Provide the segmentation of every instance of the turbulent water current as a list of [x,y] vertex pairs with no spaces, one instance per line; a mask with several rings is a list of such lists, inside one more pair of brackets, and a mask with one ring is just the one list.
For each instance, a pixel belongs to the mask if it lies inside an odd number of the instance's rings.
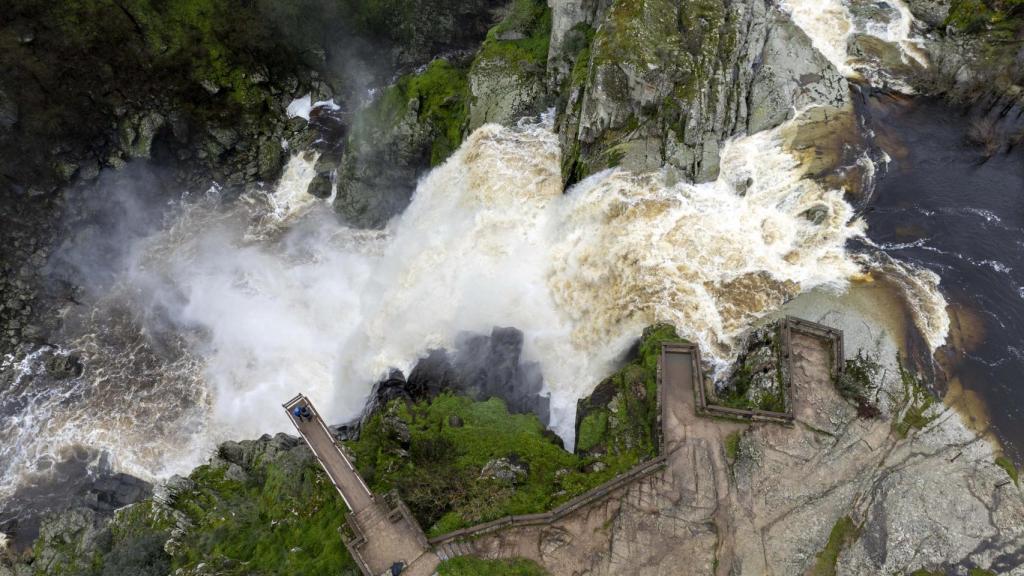
[[[80,319],[82,336],[70,345],[82,353],[85,373],[36,397],[31,383],[42,362],[31,356],[15,366],[25,404],[3,427],[4,490],[61,446],[80,443],[111,451],[119,467],[150,478],[193,465],[217,439],[248,437],[288,427],[279,404],[300,391],[310,395],[335,422],[357,415],[373,382],[390,367],[407,369],[430,348],[450,346],[460,331],[485,332],[497,324],[524,330],[526,357],[540,362],[551,398],[553,427],[571,438],[575,400],[596,385],[646,324],[670,321],[686,336],[700,342],[712,359],[726,360],[737,337],[752,322],[799,292],[820,285],[840,286],[860,268],[843,249],[848,239],[863,233],[843,195],[803,178],[797,159],[781,148],[776,130],[732,141],[724,149],[722,177],[712,183],[666,185],[663,174],[599,173],[562,195],[558,138],[543,121],[509,129],[490,124],[475,131],[449,161],[423,178],[408,209],[383,232],[354,231],[336,223],[323,204],[301,193],[312,174],[312,157],[294,156],[276,190],[263,201],[241,202],[230,210],[218,209],[217,195],[190,201],[167,227],[139,241],[115,285]],[[817,224],[802,215],[811,207],[827,215]]]
[[[843,193],[806,178],[801,162],[781,144],[789,125],[732,140],[723,147],[720,178],[704,184],[669,183],[664,173],[636,174],[612,169],[592,176],[562,193],[559,140],[546,117],[512,127],[486,125],[473,132],[454,155],[420,181],[410,206],[382,231],[360,231],[339,224],[328,203],[305,194],[315,156],[295,154],[274,190],[226,203],[215,188],[203,198],[187,198],[157,230],[137,238],[105,289],[67,314],[69,340],[5,362],[6,385],[0,393],[0,501],[30,474],[47,470],[70,446],[83,445],[109,453],[116,468],[150,479],[185,470],[203,460],[217,441],[289,429],[280,405],[299,391],[308,394],[334,423],[357,416],[374,382],[390,368],[408,369],[429,349],[452,346],[460,332],[489,332],[493,326],[514,326],[525,333],[524,356],[541,365],[554,429],[571,442],[576,401],[613,368],[644,327],[658,321],[671,322],[715,363],[728,361],[742,332],[793,296],[816,287],[840,288],[874,264],[847,250],[848,241],[865,233]],[[936,275],[907,267],[897,270],[921,301],[917,321],[932,347],[942,344],[947,326]],[[809,30],[830,26],[823,18],[847,14],[793,0],[787,2],[797,23]],[[81,356],[83,373],[55,381],[45,368],[73,351]],[[847,68],[847,57],[823,35],[810,34],[827,57]],[[885,32],[907,42],[909,28],[896,19]]]

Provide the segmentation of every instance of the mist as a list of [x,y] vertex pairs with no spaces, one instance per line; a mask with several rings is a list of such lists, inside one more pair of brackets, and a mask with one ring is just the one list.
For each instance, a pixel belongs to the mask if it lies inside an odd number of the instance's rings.
[[[328,202],[305,194],[316,154],[295,154],[273,190],[254,190],[228,201],[218,188],[196,197],[185,197],[137,222],[98,228],[88,234],[109,234],[94,244],[105,249],[81,252],[72,242],[66,258],[91,271],[94,288],[88,301],[70,308],[67,347],[81,354],[85,372],[34,406],[13,438],[20,451],[11,472],[66,444],[80,443],[111,452],[114,468],[153,479],[197,465],[217,442],[291,430],[280,404],[300,392],[308,395],[332,424],[358,417],[374,384],[395,369],[409,371],[432,350],[456,350],[467,334],[489,334],[496,325],[523,331],[522,363],[537,363],[550,403],[550,426],[572,446],[576,403],[610,373],[647,324],[671,322],[682,336],[698,343],[711,363],[725,364],[747,328],[797,293],[824,285],[840,290],[862,268],[844,247],[864,230],[840,192],[806,179],[799,161],[783,149],[779,129],[733,140],[723,148],[721,178],[705,184],[667,183],[664,173],[637,175],[615,169],[596,174],[562,193],[559,142],[548,121],[510,128],[489,124],[472,133],[447,162],[422,178],[409,207],[382,231],[353,230],[339,222]],[[136,202],[130,199],[106,217],[128,218]],[[146,198],[144,177],[126,185]],[[811,208],[822,217],[812,221],[804,216]]]

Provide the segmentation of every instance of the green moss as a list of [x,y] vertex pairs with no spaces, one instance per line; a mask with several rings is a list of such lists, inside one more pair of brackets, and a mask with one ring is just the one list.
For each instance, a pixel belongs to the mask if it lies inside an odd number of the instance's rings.
[[782,413],[787,411],[781,364],[781,354],[777,332],[773,329],[767,339],[750,343],[756,347],[770,346],[775,369],[775,379],[771,389],[762,394],[757,402],[752,402],[748,395],[751,388],[754,384],[755,370],[760,370],[760,366],[751,366],[750,355],[752,348],[738,358],[736,366],[728,381],[728,385],[713,398],[709,398],[710,403],[743,410],[759,410]]
[[969,576],[997,576],[996,572],[990,570],[979,568],[971,568],[968,573]]
[[409,78],[404,91],[407,98],[416,98],[420,105],[419,114],[420,120],[428,122],[434,127],[436,135],[432,144],[429,163],[433,166],[441,164],[461,143],[467,115],[468,85],[466,71],[452,65],[444,60],[435,60],[420,74]]
[[1015,484],[1019,486],[1019,472],[1014,462],[1005,456],[998,456],[995,461],[996,464],[1004,469]]
[[592,27],[584,23],[579,23],[572,28],[567,35],[565,50],[573,55],[573,65],[570,75],[570,87],[583,87],[588,79],[591,53],[591,47],[595,33]]
[[196,488],[180,497],[173,507],[185,514],[194,526],[182,541],[183,549],[174,556],[174,567],[193,567],[201,563],[218,566],[219,573],[228,574],[316,574],[337,573],[353,564],[339,540],[337,530],[345,512],[343,502],[320,468],[310,460],[304,465],[294,468],[278,465],[259,465],[245,481],[227,479],[223,468],[199,467],[189,477],[196,482]]
[[468,86],[467,71],[442,59],[433,60],[421,73],[403,76],[393,85],[388,88],[357,118],[352,134],[354,140],[365,143],[380,141],[380,134],[393,135],[406,116],[410,108],[416,109],[416,123],[431,131],[433,136],[429,154],[430,166],[440,165],[461,143],[467,119]]
[[[525,514],[545,511],[602,482],[631,465],[632,460],[609,461],[608,467],[600,473],[582,471],[588,461],[564,450],[549,437],[535,415],[509,414],[500,398],[477,402],[465,397],[444,394],[431,400],[412,404],[396,401],[366,424],[358,440],[349,443],[356,465],[374,492],[381,493],[396,488],[425,530],[433,535],[512,514]],[[481,471],[489,462],[504,458],[527,469],[525,476],[514,483],[481,477]],[[395,431],[396,424],[408,428],[408,444],[404,446]],[[455,419],[461,421],[461,426],[450,426]]]
[[740,452],[741,432],[735,431],[727,435],[724,442],[725,446],[725,451],[727,458],[731,461],[735,461]]
[[835,576],[838,558],[843,549],[859,537],[859,529],[849,516],[844,516],[838,520],[831,530],[828,540],[823,550],[817,554],[814,564],[809,572],[809,576]]
[[576,444],[577,451],[586,451],[598,445],[607,436],[609,413],[607,410],[597,410],[587,415],[581,422],[579,433]]
[[859,350],[856,357],[845,361],[844,370],[835,376],[834,382],[837,389],[843,397],[856,405],[860,416],[865,417],[877,417],[880,412],[871,400],[870,395],[877,387],[876,379],[881,369],[880,364],[873,358]]
[[913,429],[921,430],[937,418],[938,414],[927,414],[936,403],[936,399],[920,380],[904,366],[899,356],[897,360],[899,366],[903,391],[903,395],[899,402],[903,416],[894,421],[894,430],[898,436],[905,437]]
[[[509,14],[497,25],[490,30],[477,57],[478,60],[501,59],[510,63],[530,65],[543,67],[546,62],[550,38],[551,20],[551,12],[546,3],[540,0],[515,0],[512,5]],[[506,39],[511,36],[522,36],[522,38]]]
[[494,576],[545,576],[549,573],[532,561],[524,559],[502,560],[485,560],[473,557],[464,556],[452,558],[441,563],[438,567],[438,576],[479,576],[483,575]]
[[967,34],[986,34],[996,41],[1013,42],[1018,38],[1020,32],[1024,26],[1024,3],[1020,0],[955,0],[951,3],[945,24]]
[[656,455],[658,448],[658,437],[657,367],[663,342],[682,342],[672,325],[660,324],[645,330],[633,359],[598,385],[591,397],[579,401],[577,409],[580,419],[577,434],[578,440],[576,448],[578,453],[602,459],[609,465],[609,458],[619,458],[631,462],[627,467]]

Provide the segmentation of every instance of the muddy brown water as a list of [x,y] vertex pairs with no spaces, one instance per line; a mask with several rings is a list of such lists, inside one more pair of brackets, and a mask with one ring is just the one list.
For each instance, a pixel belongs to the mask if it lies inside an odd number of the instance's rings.
[[972,111],[957,109],[938,101],[871,96],[860,106],[866,129],[873,131],[875,144],[891,158],[885,170],[880,171],[874,193],[863,211],[868,224],[868,237],[892,257],[930,269],[941,276],[940,287],[949,303],[954,329],[947,345],[935,356],[959,395],[965,391],[982,400],[990,429],[1001,440],[1007,452],[1019,462],[1024,461],[1024,143],[1012,145],[1013,138],[1024,128],[1024,115],[1019,107],[975,105]]

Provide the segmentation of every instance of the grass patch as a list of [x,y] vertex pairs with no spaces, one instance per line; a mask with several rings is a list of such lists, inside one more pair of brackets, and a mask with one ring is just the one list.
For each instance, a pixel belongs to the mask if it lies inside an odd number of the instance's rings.
[[441,563],[438,567],[438,576],[479,576],[483,575],[494,576],[548,576],[548,572],[531,560],[521,559],[486,560],[473,557],[464,556],[452,558]]
[[740,431],[733,431],[725,437],[724,445],[727,458],[731,461],[735,461],[740,453],[740,445],[742,436]]
[[835,576],[838,558],[842,550],[858,537],[859,531],[852,519],[847,515],[838,520],[831,530],[828,540],[824,548],[816,557],[815,563],[809,572],[809,576]]
[[[513,514],[542,512],[594,487],[636,464],[635,452],[605,455],[600,471],[591,466],[597,459],[580,457],[564,450],[548,435],[536,415],[510,414],[502,400],[495,398],[480,402],[461,396],[443,394],[433,399],[412,404],[397,400],[367,422],[358,440],[348,443],[357,467],[376,494],[396,489],[428,534],[435,535]],[[493,478],[481,473],[488,464],[502,459],[521,471],[512,479]],[[453,421],[462,421],[460,426],[450,426]]]
[[340,542],[337,530],[346,511],[343,503],[322,471],[315,462],[310,461],[295,468],[280,466],[258,466],[245,482],[225,478],[224,469],[205,466],[196,469],[191,476],[197,487],[179,498],[174,507],[185,514],[194,526],[182,540],[183,547],[174,557],[174,567],[192,568],[201,563],[217,566],[220,574],[317,574],[338,573],[354,564]]
[[968,573],[968,576],[997,576],[996,572],[990,570],[979,568],[971,568]]
[[1019,486],[1019,471],[1014,462],[1005,456],[998,456],[995,461],[996,464],[1005,470],[1015,485]]
[[[342,544],[337,531],[346,511],[342,501],[325,475],[306,450],[286,450],[268,457],[266,450],[243,468],[231,465],[237,473],[229,474],[227,465],[197,467],[189,476],[192,486],[178,493],[167,505],[145,500],[119,511],[108,527],[108,541],[100,546],[89,571],[73,573],[93,576],[113,576],[122,574],[159,575],[182,571],[191,573],[202,563],[212,572],[226,576],[289,574],[303,575],[332,574],[357,574],[357,567]],[[186,528],[183,533],[177,533],[176,527]],[[172,535],[172,545],[164,547]]]
[[[426,532],[431,536],[510,515],[545,512],[658,454],[657,365],[662,342],[680,340],[671,326],[660,325],[646,329],[633,360],[598,386],[604,397],[600,402],[593,396],[582,401],[577,453],[566,452],[533,414],[510,414],[504,402],[496,397],[482,402],[449,393],[414,403],[396,400],[366,421],[358,440],[347,443],[357,467],[375,494],[396,489]],[[497,462],[516,471],[503,480],[482,472]]]

